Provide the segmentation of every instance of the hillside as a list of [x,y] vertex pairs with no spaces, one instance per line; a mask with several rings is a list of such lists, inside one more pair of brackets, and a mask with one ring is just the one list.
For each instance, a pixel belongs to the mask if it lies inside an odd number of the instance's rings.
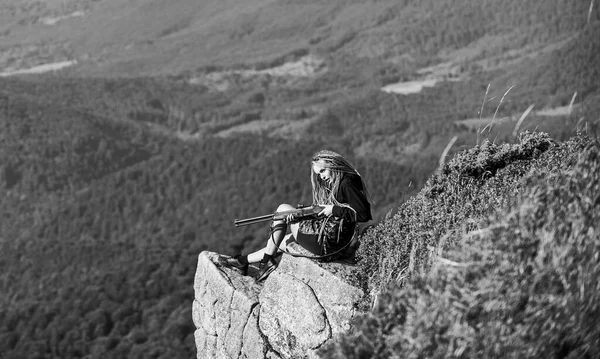
[[[359,1],[347,0],[298,2],[260,0],[240,1],[137,0],[124,3],[107,0],[16,1],[7,0],[0,9],[3,27],[0,42],[7,51],[1,68],[22,68],[49,62],[77,60],[82,73],[140,75],[173,74],[209,66],[263,66],[284,57],[310,51],[350,63],[365,59],[364,75],[382,68],[385,72],[396,71],[403,75],[415,69],[443,60],[459,65],[465,60],[474,60],[486,69],[512,65],[558,46],[586,24],[590,2],[558,0],[523,3],[517,0],[480,2],[475,0],[451,1],[401,1],[385,0]],[[592,20],[597,20],[598,10],[593,8]]]
[[[309,158],[317,149],[330,148],[347,156],[366,178],[373,198],[376,221],[383,223],[364,239],[374,247],[400,241],[405,235],[424,236],[431,245],[438,243],[429,227],[410,230],[402,226],[406,213],[435,181],[441,187],[456,178],[435,172],[442,153],[453,137],[457,138],[445,159],[450,166],[455,155],[484,142],[519,146],[514,132],[543,132],[560,144],[578,133],[599,135],[600,13],[594,2],[553,1],[350,1],[286,1],[96,0],[6,1],[0,4],[0,267],[0,351],[6,358],[91,357],[192,357],[195,353],[190,314],[193,274],[198,253],[203,250],[232,254],[259,248],[269,229],[261,226],[234,228],[232,220],[270,213],[280,202],[310,203]],[[381,258],[381,263],[365,251],[362,284],[381,299],[396,293],[383,290],[397,278],[403,279],[407,262]],[[387,84],[399,87],[424,81],[431,85],[405,94],[382,91]],[[480,196],[476,180],[461,192],[465,199]],[[447,226],[455,226],[473,213],[457,212]],[[67,64],[62,70],[39,73],[39,66]],[[411,270],[427,262],[424,246]],[[410,256],[410,248],[398,246],[401,254]],[[501,190],[489,198],[508,198]],[[505,191],[515,189],[509,181]]]
[[401,206],[397,214],[388,218],[365,236],[361,252],[363,258],[357,273],[365,286],[375,296],[372,311],[357,320],[355,329],[339,342],[322,351],[324,358],[388,358],[393,357],[462,358],[485,357],[493,358],[596,357],[600,348],[598,328],[595,322],[598,312],[598,257],[600,240],[596,226],[599,212],[600,161],[598,140],[581,135],[564,142],[556,142],[543,133],[521,133],[519,145],[487,143],[459,153],[450,161],[438,169],[419,193]]

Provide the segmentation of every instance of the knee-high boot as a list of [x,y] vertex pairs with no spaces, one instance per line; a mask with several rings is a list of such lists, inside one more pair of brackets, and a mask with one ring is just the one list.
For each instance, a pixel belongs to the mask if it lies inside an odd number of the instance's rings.
[[278,263],[276,260],[278,249],[284,238],[287,230],[287,224],[284,222],[279,222],[274,224],[271,228],[270,240],[272,240],[275,247],[272,253],[265,253],[259,265],[259,271],[256,280],[259,281],[265,280],[277,267]]

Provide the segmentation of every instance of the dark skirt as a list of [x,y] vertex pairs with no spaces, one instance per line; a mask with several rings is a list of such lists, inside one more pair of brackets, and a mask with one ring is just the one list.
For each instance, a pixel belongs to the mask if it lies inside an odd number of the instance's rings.
[[298,238],[296,240],[300,245],[312,253],[319,256],[328,255],[321,261],[329,261],[334,260],[342,256],[344,251],[339,251],[351,241],[356,227],[356,222],[343,221],[338,217],[331,216],[331,217],[303,220],[299,222]]

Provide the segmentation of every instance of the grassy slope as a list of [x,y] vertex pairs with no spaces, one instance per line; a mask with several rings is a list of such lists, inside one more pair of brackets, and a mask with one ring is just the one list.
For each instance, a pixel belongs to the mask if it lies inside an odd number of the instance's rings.
[[598,141],[581,136],[559,144],[542,133],[522,134],[520,143],[516,145],[486,143],[459,154],[436,172],[420,193],[401,207],[398,213],[367,234],[362,249],[362,273],[368,273],[363,279],[373,294],[379,293],[372,311],[358,319],[352,332],[322,353],[326,358],[391,357],[437,358],[506,357],[594,357],[599,349],[597,324],[593,320],[599,313],[597,260],[600,249],[597,228],[599,208],[600,162]]

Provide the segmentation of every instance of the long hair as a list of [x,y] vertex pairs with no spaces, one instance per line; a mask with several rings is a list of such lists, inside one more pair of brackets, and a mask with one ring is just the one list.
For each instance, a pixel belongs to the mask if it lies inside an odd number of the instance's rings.
[[[339,154],[335,152],[327,150],[321,150],[314,155],[311,161],[311,179],[313,199],[313,205],[321,205],[332,204],[338,206],[350,208],[355,212],[348,204],[343,203],[339,203],[335,197],[338,191],[341,180],[344,174],[351,174],[356,175],[360,178],[363,188],[364,193],[368,201],[371,202],[366,185],[362,177],[355,167]],[[324,183],[312,169],[312,165],[319,161],[323,166],[331,171],[331,181],[330,186]]]

